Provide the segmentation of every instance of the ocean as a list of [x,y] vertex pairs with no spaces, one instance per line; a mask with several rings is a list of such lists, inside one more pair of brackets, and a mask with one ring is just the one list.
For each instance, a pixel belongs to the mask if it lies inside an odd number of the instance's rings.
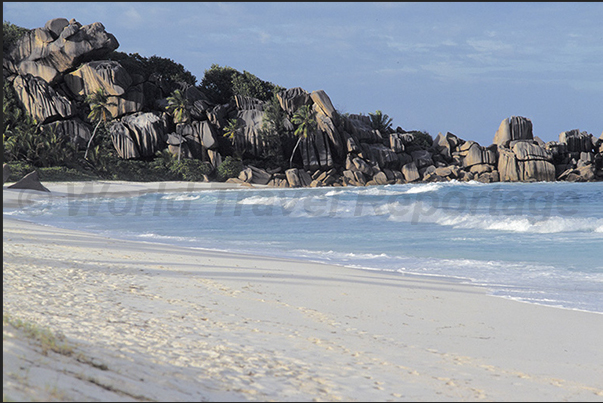
[[135,197],[53,198],[22,209],[4,209],[4,215],[46,225],[86,231],[116,238],[170,244],[181,246],[314,261],[344,266],[354,270],[367,270],[445,278],[485,287],[491,295],[526,302],[563,308],[603,313],[603,183],[500,183],[451,182],[358,187],[340,187],[281,189],[209,190],[174,193],[154,193]]

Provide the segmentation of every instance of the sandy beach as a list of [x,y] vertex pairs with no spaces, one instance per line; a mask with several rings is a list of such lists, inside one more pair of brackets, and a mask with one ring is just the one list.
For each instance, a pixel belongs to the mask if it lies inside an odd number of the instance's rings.
[[[3,220],[3,314],[50,329],[60,340],[73,348],[72,354],[44,353],[38,344],[5,320],[3,327],[3,399],[15,401],[499,401],[603,401],[603,315],[535,305],[490,296],[481,288],[441,279],[377,272],[302,261],[243,255],[141,242],[117,240],[82,232],[37,225],[5,216]],[[44,183],[51,193],[3,189],[3,207],[23,207],[33,199],[100,194],[112,196],[150,192],[191,191],[218,186],[236,188],[229,184],[75,182],[71,183]]]

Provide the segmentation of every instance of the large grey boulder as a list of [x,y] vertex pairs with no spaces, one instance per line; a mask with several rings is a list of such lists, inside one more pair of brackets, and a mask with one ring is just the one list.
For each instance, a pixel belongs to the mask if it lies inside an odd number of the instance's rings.
[[528,141],[518,141],[513,144],[512,149],[518,160],[522,161],[531,160],[537,160],[552,161],[552,153],[544,147],[542,147],[532,142]]
[[207,149],[217,149],[218,145],[217,134],[214,129],[214,126],[207,121],[196,121],[192,123],[198,134],[201,144]]
[[421,178],[415,162],[413,161],[403,166],[401,171],[403,175],[406,182],[412,182],[417,181]]
[[293,168],[285,171],[287,182],[288,180],[289,187],[294,188],[300,187],[302,186],[301,181],[299,177],[299,169],[297,168]]
[[351,134],[357,144],[362,143],[382,143],[383,139],[380,133],[372,127],[370,117],[364,115],[350,114],[344,121],[344,127],[347,132]]
[[240,95],[236,94],[235,97],[235,102],[237,109],[242,110],[254,110],[263,111],[264,109],[265,102],[255,98]]
[[41,130],[46,131],[48,130],[53,131],[58,135],[68,137],[71,143],[75,145],[75,147],[81,150],[85,149],[92,135],[91,127],[78,118],[72,118],[74,119],[62,120],[47,124],[41,126]]
[[567,131],[560,133],[559,138],[559,142],[567,144],[567,148],[568,152],[593,152],[593,147],[592,134],[588,134],[586,131],[581,132],[577,129]]
[[114,147],[121,159],[136,159],[140,157],[140,153],[137,145],[133,138],[131,133],[127,126],[118,120],[113,122],[109,127],[109,133]]
[[365,161],[358,157],[356,157],[352,159],[352,166],[349,167],[353,170],[356,170],[363,173],[364,175],[371,176],[373,175],[373,170],[371,166]]
[[63,73],[72,69],[82,63],[90,60],[102,58],[110,52],[118,48],[119,44],[116,38],[111,34],[106,32],[104,26],[99,22],[83,26],[73,19],[66,24],[64,19],[55,19],[47,22],[45,27],[32,30],[19,39],[14,47],[10,52],[8,56],[16,67],[16,73],[23,75],[31,74],[41,78],[49,83],[53,83],[59,79]]
[[76,115],[76,108],[68,98],[60,94],[51,87],[47,82],[40,78],[29,75],[23,76],[18,75],[13,81],[13,85],[20,102],[27,111],[38,123],[42,124],[59,119],[65,119]]
[[316,108],[322,112],[322,113],[330,118],[334,118],[335,109],[330,99],[324,90],[316,90],[311,93],[310,96],[316,106]]
[[315,131],[302,141],[301,142],[299,147],[302,155],[302,161],[304,168],[313,172],[319,169],[331,168],[333,165],[333,160],[327,136],[322,131]]
[[263,111],[251,109],[252,110],[241,110],[237,112],[236,119],[237,117],[239,126],[243,128],[236,135],[236,142],[242,146],[242,148],[254,156],[259,157],[262,153],[264,149],[264,142],[260,135],[260,131],[263,123]]
[[281,108],[285,111],[290,115],[292,115],[301,107],[305,105],[310,105],[314,102],[307,91],[300,87],[296,87],[281,91],[277,95]]
[[517,160],[515,153],[510,149],[505,147],[499,146],[498,151],[498,162],[497,166],[500,178],[500,181],[507,182],[515,182],[520,180],[518,171]]
[[388,168],[399,168],[399,160],[398,155],[390,148],[380,143],[368,144],[361,143],[361,147],[363,151],[363,156],[367,159],[376,163],[381,169]]
[[346,147],[344,144],[341,136],[331,117],[327,116],[322,109],[318,108],[316,104],[314,104],[314,115],[316,119],[318,129],[325,133],[328,137],[332,145],[332,150],[335,154],[341,158],[345,157],[346,151]]
[[269,183],[272,178],[272,174],[271,174],[264,170],[250,165],[241,171],[238,178],[243,181],[249,183],[253,184],[266,185]]
[[119,121],[115,121],[109,128],[109,130],[113,143],[121,158],[130,159],[153,156],[156,152],[166,148],[169,130],[167,116],[157,112],[152,112],[144,113],[140,112],[135,114],[126,116]]
[[130,129],[131,136],[137,145],[141,157],[147,157],[154,156],[156,152],[165,148],[168,131],[168,124],[166,116],[157,112],[152,112],[144,113],[140,112],[135,114],[129,115],[122,118],[122,122]]
[[460,155],[463,157],[462,162],[464,167],[469,168],[475,165],[487,164],[494,165],[497,163],[497,157],[496,146],[484,148],[477,143],[472,141],[467,141],[460,148]]
[[498,161],[498,168],[499,176],[501,181],[554,181],[556,173],[555,167],[552,163],[552,155],[547,149],[529,141],[518,141],[513,144],[513,149],[501,146],[498,147],[499,156]]
[[117,118],[131,113],[141,112],[145,103],[144,94],[144,84],[142,83],[137,85],[129,87],[123,95],[119,96],[112,96],[108,97],[108,102],[115,105],[110,105],[108,108],[113,118]]
[[80,100],[102,88],[107,95],[118,96],[124,95],[126,91],[132,84],[133,80],[127,71],[123,68],[119,62],[106,60],[104,61],[94,61],[86,63],[76,70],[70,73],[64,75],[64,80],[70,91]]
[[520,180],[528,182],[531,181],[555,181],[555,166],[550,162],[543,160],[528,160],[526,161],[518,161],[518,172]]
[[452,154],[457,151],[457,148],[462,145],[462,141],[455,135],[449,132],[447,132],[444,136],[440,131],[434,140],[433,144],[434,150],[438,153],[443,156],[446,161],[452,161]]
[[411,156],[416,165],[418,169],[433,165],[433,161],[432,154],[427,150],[417,150],[411,152]]
[[517,140],[533,140],[533,129],[531,120],[525,117],[513,116],[511,118],[507,118],[502,121],[495,135],[493,142],[494,144],[507,146],[510,141]]

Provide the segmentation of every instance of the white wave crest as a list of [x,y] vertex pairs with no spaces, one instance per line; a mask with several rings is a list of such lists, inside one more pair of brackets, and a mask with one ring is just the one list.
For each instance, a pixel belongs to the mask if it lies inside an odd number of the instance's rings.
[[200,198],[200,195],[192,195],[172,194],[167,194],[169,195],[162,196],[161,199],[164,200],[185,201],[191,201],[196,200]]

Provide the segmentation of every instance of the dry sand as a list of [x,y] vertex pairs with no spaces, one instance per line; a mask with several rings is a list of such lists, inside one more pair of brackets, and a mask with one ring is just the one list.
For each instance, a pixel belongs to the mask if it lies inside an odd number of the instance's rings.
[[[256,401],[603,401],[603,315],[527,304],[490,296],[483,289],[455,282],[352,269],[315,263],[191,249],[148,243],[116,240],[86,233],[37,225],[3,217],[3,313],[48,328],[75,350],[70,356],[51,352],[44,356],[39,345],[9,324],[3,323],[3,396],[7,400],[104,401]],[[112,183],[108,193],[190,190],[189,185]],[[4,207],[23,205],[23,200],[52,196],[4,189]],[[106,184],[45,184],[56,198],[85,186],[93,193]]]

